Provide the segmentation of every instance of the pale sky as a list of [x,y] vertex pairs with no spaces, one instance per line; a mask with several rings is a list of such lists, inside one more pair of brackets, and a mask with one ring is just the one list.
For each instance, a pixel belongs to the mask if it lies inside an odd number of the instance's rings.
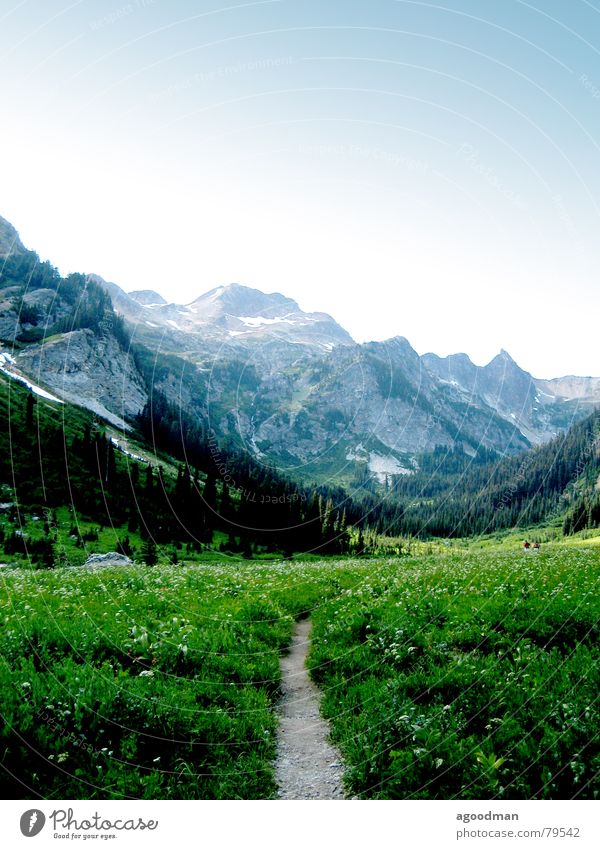
[[2,82],[1,214],[17,227],[25,243],[64,271],[95,272],[127,289],[153,288],[171,301],[188,302],[214,286],[235,282],[294,297],[303,309],[329,311],[359,342],[404,335],[419,352],[465,352],[482,365],[503,348],[536,377],[600,373],[596,326],[600,303],[600,1],[595,0],[441,0],[437,3],[396,0],[271,0],[256,2],[123,0],[0,0],[0,71]]

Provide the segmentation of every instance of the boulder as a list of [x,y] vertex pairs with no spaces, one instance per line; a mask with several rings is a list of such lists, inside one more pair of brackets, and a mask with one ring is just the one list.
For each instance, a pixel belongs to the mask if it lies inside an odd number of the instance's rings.
[[88,568],[99,568],[113,566],[127,566],[132,565],[132,561],[129,557],[117,552],[110,552],[103,554],[93,554],[89,556],[83,565]]

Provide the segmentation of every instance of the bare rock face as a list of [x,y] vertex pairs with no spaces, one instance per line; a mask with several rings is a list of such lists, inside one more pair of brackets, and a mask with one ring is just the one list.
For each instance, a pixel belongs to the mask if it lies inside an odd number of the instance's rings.
[[566,377],[549,380],[536,379],[517,365],[507,352],[503,351],[483,367],[475,366],[466,354],[458,354],[443,358],[427,353],[421,358],[425,368],[444,385],[459,393],[464,393],[465,399],[472,405],[491,409],[508,422],[512,421],[532,444],[540,444],[554,437],[600,403],[600,378],[588,377]]
[[131,355],[122,350],[112,334],[100,339],[91,330],[83,329],[63,334],[38,345],[31,345],[17,356],[18,367],[34,379],[42,380],[62,398],[91,410],[119,427],[127,427],[125,420],[138,414],[146,402],[147,394]]
[[25,249],[15,228],[7,221],[0,216],[0,257],[5,257],[18,252],[24,251]]
[[91,554],[82,566],[92,569],[114,566],[128,566],[133,564],[130,558],[117,552],[111,552],[103,554]]
[[439,446],[453,446],[458,432],[466,450],[474,452],[479,445],[492,449],[497,446],[516,452],[527,447],[527,442],[515,425],[484,404],[468,405],[469,398],[457,387],[444,385],[426,369],[420,357],[403,337],[387,341],[337,349],[335,356],[299,360],[273,374],[257,368],[260,379],[256,387],[244,387],[240,381],[236,386],[236,411],[217,409],[224,399],[235,397],[225,389],[206,394],[213,400],[210,419],[218,422],[220,430],[234,437],[239,434],[246,448],[274,463],[279,470],[290,474],[298,471],[315,476],[329,475],[330,479],[351,481],[358,471],[385,483],[386,476],[411,473],[416,467],[414,458]]
[[14,342],[21,328],[17,313],[9,304],[0,304],[0,339],[9,342]]

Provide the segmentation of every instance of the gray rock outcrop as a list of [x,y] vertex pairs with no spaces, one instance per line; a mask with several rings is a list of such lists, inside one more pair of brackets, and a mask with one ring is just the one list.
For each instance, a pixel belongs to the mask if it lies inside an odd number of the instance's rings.
[[63,399],[87,408],[119,427],[127,427],[125,420],[134,417],[143,407],[147,399],[146,391],[131,355],[122,351],[112,334],[100,339],[90,330],[84,329],[63,334],[42,344],[31,345],[17,356],[17,366],[34,380],[41,379]]
[[116,566],[128,566],[133,564],[130,558],[117,552],[109,552],[104,554],[93,554],[88,557],[83,566],[87,568],[100,568]]

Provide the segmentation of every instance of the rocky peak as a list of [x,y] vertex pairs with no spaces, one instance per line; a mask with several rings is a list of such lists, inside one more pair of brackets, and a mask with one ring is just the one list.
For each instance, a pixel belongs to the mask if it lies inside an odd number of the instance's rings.
[[515,367],[521,371],[520,368],[511,356],[505,349],[501,349],[500,353],[495,356],[485,368],[490,369],[498,367],[506,368],[507,367]]
[[294,300],[279,293],[267,293],[235,283],[215,288],[184,305],[167,303],[163,297],[151,290],[137,291],[127,294],[115,284],[101,282],[111,296],[115,309],[127,319],[143,328],[146,335],[156,332],[167,333],[171,338],[175,334],[201,335],[202,339],[237,344],[253,339],[286,342],[296,345],[301,344],[329,351],[339,344],[354,345],[351,336],[326,313],[305,313]]
[[259,290],[234,283],[226,286],[217,287],[202,295],[188,305],[189,310],[197,316],[209,320],[230,316],[239,318],[263,316],[270,319],[286,317],[290,313],[301,313],[299,306],[294,300],[287,298],[279,293],[266,294]]
[[21,241],[18,233],[14,226],[0,216],[0,257],[6,257],[12,254],[25,251],[26,250]]
[[[373,354],[388,368],[391,374],[398,374],[402,373],[407,377],[417,386],[421,383],[424,370],[422,359],[404,336],[397,336],[382,342],[371,342],[364,345],[364,350]],[[429,377],[428,373],[424,374]]]
[[522,369],[518,365],[504,349],[489,362],[483,369],[484,381],[487,385],[488,391],[506,396],[508,393],[513,396],[520,393],[524,396],[531,392],[533,385],[533,380],[530,374]]
[[425,368],[445,383],[460,387],[464,391],[470,394],[477,391],[478,376],[481,370],[475,366],[468,355],[464,353],[451,354],[445,357],[441,357],[433,353],[426,353],[422,358]]
[[160,294],[153,290],[137,290],[129,293],[129,297],[136,301],[140,305],[144,306],[165,305],[167,302]]

